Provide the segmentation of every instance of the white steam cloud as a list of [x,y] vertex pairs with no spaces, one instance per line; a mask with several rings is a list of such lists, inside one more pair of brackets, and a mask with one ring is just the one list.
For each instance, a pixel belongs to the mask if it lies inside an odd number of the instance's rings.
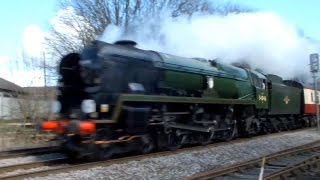
[[260,12],[256,13],[250,13],[230,14],[226,16],[220,16],[196,15],[191,18],[183,17],[173,18],[164,18],[164,20],[156,22],[150,21],[140,24],[134,33],[124,35],[122,28],[114,26],[108,26],[104,33],[99,39],[108,42],[113,42],[122,39],[130,39],[137,42],[139,48],[160,51],[176,55],[187,57],[201,57],[211,59],[219,59],[220,62],[229,63],[243,61],[248,62],[252,68],[257,68],[261,69],[267,73],[277,74],[285,78],[291,78],[298,75],[308,73],[309,69],[309,53],[319,52],[319,45],[312,42],[299,34],[296,27],[286,22],[276,14],[267,12]]

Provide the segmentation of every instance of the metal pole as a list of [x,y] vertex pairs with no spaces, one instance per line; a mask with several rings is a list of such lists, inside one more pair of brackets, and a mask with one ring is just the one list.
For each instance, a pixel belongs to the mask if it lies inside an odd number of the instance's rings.
[[319,71],[319,54],[317,53],[313,53],[312,55],[311,53],[309,57],[310,61],[310,69],[313,74],[314,82],[315,99],[316,113],[317,125],[317,129],[318,133],[320,131],[319,118],[319,107],[318,105],[319,101],[318,92],[317,81],[317,77],[316,73],[320,72]]
[[46,89],[47,85],[46,78],[46,59],[44,51],[43,53],[43,71],[44,85],[44,94],[45,100],[47,98],[47,94]]
[[317,126],[317,130],[320,131],[320,126],[319,122],[320,124],[319,115],[319,105],[318,107],[319,99],[317,89],[317,80],[316,82],[317,77],[315,73],[313,73],[314,84],[315,98],[316,114]]

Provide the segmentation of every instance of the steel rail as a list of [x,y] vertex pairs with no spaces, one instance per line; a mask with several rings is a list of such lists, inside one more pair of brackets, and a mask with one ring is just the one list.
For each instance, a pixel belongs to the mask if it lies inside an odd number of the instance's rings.
[[285,179],[286,177],[295,176],[296,176],[298,172],[306,172],[308,168],[312,167],[314,165],[318,165],[319,168],[320,160],[320,153],[319,155],[313,156],[309,158],[298,162],[287,167],[283,167],[283,168],[279,170],[266,175],[266,176],[263,177],[264,180],[268,180]]
[[0,167],[0,174],[6,173],[7,172],[11,172],[20,169],[28,169],[40,167],[45,166],[50,166],[59,164],[67,162],[67,158],[58,158],[56,159],[46,160],[42,161],[32,162],[20,164],[16,164],[7,166],[4,166]]
[[0,151],[0,160],[4,159],[13,158],[21,157],[25,156],[36,155],[52,153],[59,152],[59,146],[42,146],[40,147],[36,147],[26,148],[3,151]]
[[[244,174],[250,170],[254,169],[255,172],[251,173],[251,175],[255,175],[257,180],[259,176],[259,172],[262,160],[263,157],[259,157],[251,160],[227,166],[220,168],[198,173],[189,177],[184,178],[190,180],[198,179],[196,180],[213,179],[221,178],[224,176],[230,175],[234,173],[238,172],[237,177],[240,178],[242,173]],[[320,154],[320,140],[318,141],[312,142],[307,144],[278,152],[274,153],[264,156],[265,157],[267,162],[281,158],[301,153],[308,152],[318,151]],[[280,176],[281,172],[275,171],[278,173],[273,175],[275,176]],[[249,176],[241,176],[245,179],[250,177]],[[284,169],[279,167],[279,171],[284,171]],[[266,178],[270,175],[271,177],[271,174],[267,174],[269,175],[263,176]],[[268,179],[273,179],[273,176],[270,178]],[[270,170],[269,168],[267,171]]]

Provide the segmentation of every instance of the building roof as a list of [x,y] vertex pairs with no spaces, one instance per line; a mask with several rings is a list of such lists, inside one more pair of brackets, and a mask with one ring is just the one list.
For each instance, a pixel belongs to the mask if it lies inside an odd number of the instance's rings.
[[13,83],[2,78],[0,78],[0,91],[15,92],[23,92],[23,88]]
[[38,98],[43,99],[51,99],[56,97],[56,92],[57,94],[56,87],[52,86],[48,86],[46,87],[25,87],[23,88],[24,92],[30,95],[34,95]]

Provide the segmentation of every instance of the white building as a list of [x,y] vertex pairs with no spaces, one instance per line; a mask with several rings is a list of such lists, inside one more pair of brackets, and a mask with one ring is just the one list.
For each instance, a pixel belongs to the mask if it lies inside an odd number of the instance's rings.
[[43,118],[47,118],[50,114],[50,109],[51,101],[54,97],[54,88],[50,87],[45,88],[43,87],[28,87],[24,88],[17,85],[2,78],[0,78],[0,120],[25,119],[35,120]]

